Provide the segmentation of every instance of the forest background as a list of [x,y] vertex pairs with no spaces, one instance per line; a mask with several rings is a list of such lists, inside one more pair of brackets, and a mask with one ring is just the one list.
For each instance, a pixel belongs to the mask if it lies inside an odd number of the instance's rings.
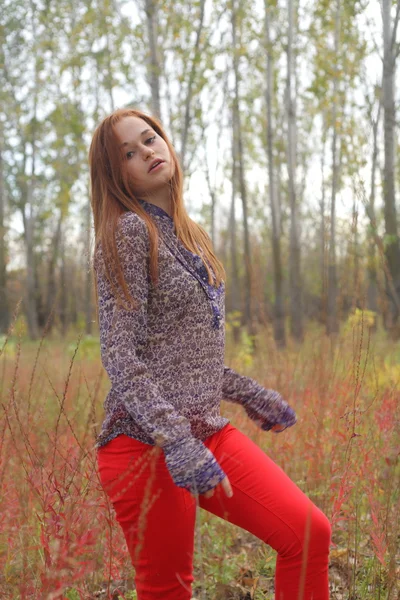
[[[134,598],[132,571],[120,532],[97,479],[93,445],[108,384],[101,366],[91,263],[94,235],[90,206],[87,154],[93,130],[103,116],[120,106],[133,106],[160,117],[177,151],[185,176],[185,203],[191,216],[205,227],[227,272],[227,364],[282,392],[298,413],[299,423],[279,437],[258,432],[236,407],[223,403],[223,413],[258,443],[328,515],[334,528],[330,570],[332,598],[400,598],[399,416],[400,364],[400,289],[398,97],[399,0],[174,1],[72,0],[0,0],[0,333],[1,337],[0,472],[3,494],[0,500],[0,594],[2,598]],[[249,535],[207,515],[199,514],[196,563],[196,598],[272,598],[274,553]]]

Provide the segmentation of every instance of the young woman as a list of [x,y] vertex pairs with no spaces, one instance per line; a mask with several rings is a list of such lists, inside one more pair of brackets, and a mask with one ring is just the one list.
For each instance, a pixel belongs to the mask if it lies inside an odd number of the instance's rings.
[[276,600],[328,600],[328,559],[331,533],[328,519],[261,449],[220,414],[220,399],[243,405],[248,416],[264,430],[282,431],[296,422],[295,413],[278,392],[266,388],[224,365],[225,272],[204,229],[189,218],[182,199],[182,172],[174,149],[158,120],[136,109],[118,109],[102,121],[95,131],[90,149],[91,198],[95,229],[94,263],[102,361],[112,383],[105,401],[105,419],[97,441],[99,473],[103,487],[109,495],[123,531],[135,571],[138,600],[191,600],[196,505],[249,531],[277,551],[275,590]]

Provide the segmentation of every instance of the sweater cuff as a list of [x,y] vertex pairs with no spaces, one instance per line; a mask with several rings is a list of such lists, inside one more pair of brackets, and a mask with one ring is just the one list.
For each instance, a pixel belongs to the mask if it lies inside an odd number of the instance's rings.
[[204,445],[202,441],[196,438],[190,438],[185,441],[177,442],[163,446],[166,464],[168,469],[175,484],[179,487],[184,488],[194,494],[203,494],[214,487],[224,479],[226,475],[219,465],[211,451]]
[[270,430],[273,426],[278,424],[284,426],[280,431],[295,424],[297,420],[295,412],[282,397],[277,391],[270,389],[262,389],[259,393],[250,400],[247,400],[244,407],[250,419],[257,422],[264,431]]

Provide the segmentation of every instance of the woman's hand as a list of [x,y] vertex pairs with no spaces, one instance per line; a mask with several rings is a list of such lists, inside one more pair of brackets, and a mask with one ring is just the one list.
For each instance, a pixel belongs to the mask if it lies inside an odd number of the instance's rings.
[[259,406],[254,406],[255,403],[253,403],[246,405],[246,411],[249,416],[256,424],[260,428],[265,431],[272,431],[275,433],[281,432],[295,424],[297,420],[294,410],[280,397],[280,401],[279,403],[284,410],[278,415],[268,414],[269,410],[268,403],[264,406],[262,405],[264,400],[258,401]]
[[[221,485],[227,497],[233,497],[233,492],[228,478],[227,476],[217,485]],[[206,499],[212,497],[217,486],[216,487],[204,493],[203,495]]]
[[280,432],[286,429],[285,425],[277,424],[271,428],[271,431],[278,432]]
[[[279,432],[280,432],[286,429],[285,425],[281,424],[277,423],[279,424],[276,424],[270,428],[270,431]],[[263,421],[259,419],[254,421],[258,427],[261,427],[263,423]]]

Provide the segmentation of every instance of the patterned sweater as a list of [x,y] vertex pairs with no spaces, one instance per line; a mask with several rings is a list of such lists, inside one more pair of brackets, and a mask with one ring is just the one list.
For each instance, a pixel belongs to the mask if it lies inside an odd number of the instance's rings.
[[102,363],[111,381],[111,387],[104,402],[105,416],[96,446],[100,447],[122,433],[147,444],[160,446],[163,450],[167,467],[176,485],[201,494],[216,486],[226,475],[203,441],[230,421],[219,413],[221,398],[243,405],[248,415],[265,431],[280,423],[284,429],[296,423],[295,413],[276,391],[265,389],[253,379],[241,375],[224,365],[225,337],[225,287],[223,282],[218,289],[208,283],[207,271],[200,256],[187,250],[175,234],[173,219],[162,209],[141,199],[141,204],[156,223],[160,235],[159,248],[159,281],[157,287],[152,284],[149,271],[149,238],[146,224],[136,213],[127,212],[120,216],[116,234],[117,248],[128,289],[140,306],[136,309],[118,308],[110,284],[105,276],[101,243],[96,247],[94,263],[98,289],[100,341]]

